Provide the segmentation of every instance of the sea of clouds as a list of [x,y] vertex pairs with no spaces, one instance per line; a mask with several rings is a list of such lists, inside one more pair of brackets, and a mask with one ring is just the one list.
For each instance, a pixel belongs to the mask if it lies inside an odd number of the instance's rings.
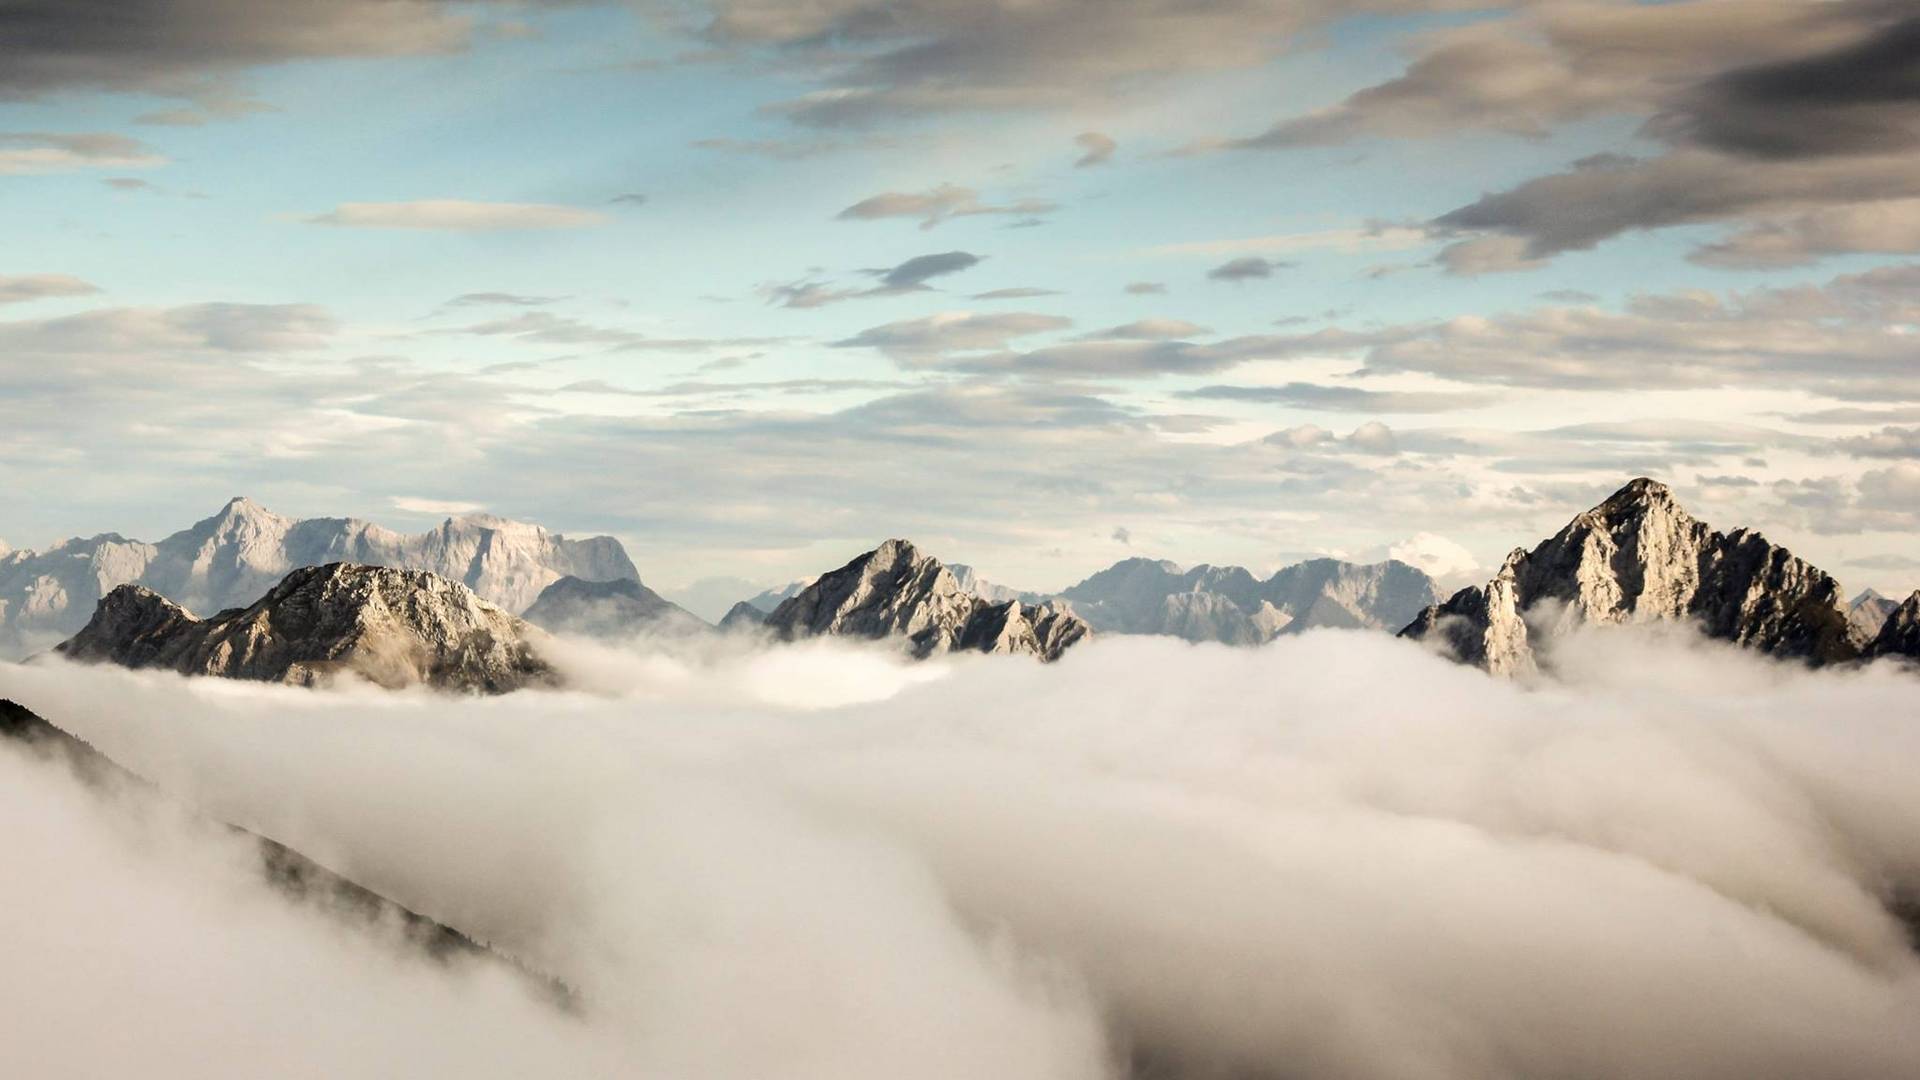
[[[179,801],[93,791],[15,749],[0,748],[0,1075],[27,1077],[597,1077],[912,1080],[1141,1077],[1426,1080],[1563,1077],[1907,1080],[1920,1075],[1920,958],[1896,911],[1920,896],[1920,677],[1888,667],[1818,673],[1666,633],[1595,630],[1558,648],[1555,679],[1528,686],[1495,680],[1383,635],[1322,631],[1248,650],[1116,637],[1075,649],[1057,665],[965,656],[914,664],[886,651],[831,643],[649,654],[576,643],[562,659],[579,690],[475,698],[343,688],[315,691],[45,662],[0,666],[0,691],[81,737]],[[435,961],[289,901],[260,882],[253,848],[201,816],[262,832],[575,988],[576,1007],[562,1010],[502,963]]]

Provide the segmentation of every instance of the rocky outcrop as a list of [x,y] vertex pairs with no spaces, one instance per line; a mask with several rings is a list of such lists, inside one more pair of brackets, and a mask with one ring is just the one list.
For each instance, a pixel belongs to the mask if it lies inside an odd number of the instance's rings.
[[682,636],[710,630],[705,622],[635,580],[589,581],[568,575],[548,586],[522,616],[528,622],[550,632],[617,640],[648,636]]
[[294,571],[256,603],[202,620],[151,590],[123,584],[104,597],[88,625],[57,649],[70,660],[312,686],[347,674],[390,688],[423,685],[441,689],[496,693],[555,681],[554,672],[533,647],[536,630],[457,583],[426,572],[336,563]]
[[1543,663],[1542,646],[1574,625],[1690,621],[1711,637],[1818,664],[1850,659],[1860,654],[1839,604],[1839,585],[1830,576],[1747,529],[1722,534],[1687,514],[1662,484],[1638,478],[1530,551],[1515,550],[1487,587],[1466,589],[1424,612],[1401,632],[1403,636],[1432,643],[1460,659],[1500,674],[1525,674]]
[[1873,641],[1890,615],[1900,606],[1899,602],[1886,597],[1871,588],[1862,591],[1847,606],[1847,620],[1855,642],[1864,647]]
[[1437,599],[1432,580],[1424,572],[1397,560],[1363,566],[1332,559],[1314,559],[1284,568],[1263,581],[1242,567],[1202,565],[1186,571],[1172,562],[1136,558],[1124,560],[1064,591],[1061,596],[1099,632],[1170,635],[1188,640],[1250,645],[1317,627],[1398,629]]
[[83,626],[99,600],[120,584],[140,584],[192,610],[215,611],[252,603],[293,569],[336,562],[425,570],[464,584],[483,597],[516,613],[528,606],[547,585],[567,574],[592,581],[639,578],[618,541],[606,536],[575,541],[537,526],[483,515],[452,517],[430,532],[410,536],[354,519],[330,518],[299,520],[277,515],[244,498],[236,498],[216,514],[153,544],[110,533],[66,542],[44,552],[16,551],[0,556],[0,656],[24,654],[70,635]]
[[902,637],[916,656],[924,657],[954,650],[1028,654],[1050,662],[1091,632],[1086,623],[1066,609],[1051,604],[1035,606],[1013,600],[994,603],[961,589],[954,575],[938,561],[920,553],[906,540],[892,540],[823,576],[780,605],[766,618],[766,627],[784,639],[823,635],[876,639]]
[[1916,591],[1887,614],[1871,641],[1863,649],[1868,657],[1902,657],[1912,660],[1920,660],[1920,591]]

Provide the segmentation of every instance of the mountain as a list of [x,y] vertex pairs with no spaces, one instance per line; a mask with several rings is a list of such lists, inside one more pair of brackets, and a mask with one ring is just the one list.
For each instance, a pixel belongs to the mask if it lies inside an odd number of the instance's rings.
[[551,632],[602,638],[625,639],[643,635],[683,635],[711,629],[702,620],[633,579],[591,581],[568,575],[547,586],[522,616],[527,622]]
[[907,638],[915,655],[923,657],[954,650],[1028,654],[1050,662],[1091,633],[1087,624],[1069,611],[1052,604],[1033,606],[1013,600],[994,603],[961,589],[952,571],[903,540],[890,540],[839,569],[824,575],[773,610],[765,624],[781,638],[832,635],[876,639],[897,636]]
[[589,580],[638,579],[638,573],[617,540],[604,536],[575,541],[540,527],[484,515],[454,516],[426,534],[406,535],[351,518],[291,519],[271,512],[244,498],[236,498],[214,515],[152,544],[111,533],[69,540],[46,551],[16,551],[0,556],[0,655],[18,655],[78,631],[101,598],[120,584],[139,584],[193,610],[214,611],[250,604],[293,569],[336,562],[425,570],[468,586],[481,596],[516,613],[529,605],[546,585],[567,574]]
[[1331,559],[1315,559],[1284,568],[1263,581],[1242,567],[1201,565],[1188,571],[1168,561],[1132,557],[1091,576],[1060,594],[1096,631],[1130,634],[1161,634],[1190,640],[1252,645],[1315,627],[1397,629],[1438,599],[1433,583],[1424,572],[1397,560],[1363,566]]
[[1858,594],[1847,607],[1847,619],[1855,641],[1864,646],[1874,640],[1889,616],[1900,606],[1899,602],[1890,599],[1870,588]]
[[1893,607],[1883,620],[1875,635],[1863,650],[1870,657],[1898,656],[1920,660],[1920,591],[1916,591],[1904,601]]
[[1466,589],[1424,612],[1401,635],[1442,645],[1457,658],[1505,675],[1535,671],[1541,659],[1537,646],[1578,623],[1695,622],[1707,635],[1782,656],[1823,663],[1850,659],[1860,654],[1839,604],[1839,585],[1833,578],[1748,529],[1722,534],[1685,513],[1664,485],[1640,477],[1530,551],[1515,550],[1488,586]]
[[750,601],[740,601],[727,611],[716,626],[721,632],[729,632],[764,627],[769,612],[762,610]]
[[982,578],[972,567],[965,564],[949,563],[946,568],[953,574],[960,589],[994,603],[1016,600],[1031,604],[1044,603],[1048,598],[1043,594],[1018,590],[997,584]]
[[806,578],[797,580],[776,588],[765,590],[743,601],[747,605],[767,614],[771,613],[787,600],[795,596],[815,582],[818,578]]
[[388,688],[424,685],[445,689],[496,693],[555,681],[554,672],[535,650],[529,625],[475,595],[467,586],[424,572],[336,563],[294,571],[254,604],[202,620],[153,591],[138,585],[119,585],[101,601],[90,623],[56,650],[73,661],[110,662],[133,668],[160,668],[188,674],[314,685],[346,671]]

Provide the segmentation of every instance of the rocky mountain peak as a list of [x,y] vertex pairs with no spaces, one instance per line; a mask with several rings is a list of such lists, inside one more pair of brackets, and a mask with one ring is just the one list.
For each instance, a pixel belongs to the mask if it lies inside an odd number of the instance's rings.
[[955,576],[937,560],[921,553],[908,540],[892,539],[817,580],[781,604],[767,617],[765,626],[786,639],[823,635],[907,639],[914,654],[922,657],[958,649],[1029,654],[1050,661],[1091,632],[1084,622],[1056,605],[1028,605],[1015,600],[994,603],[961,589]]
[[1483,588],[1467,589],[1422,613],[1401,635],[1433,642],[1458,658],[1506,675],[1531,672],[1541,660],[1539,646],[1575,625],[1663,621],[1692,622],[1710,636],[1817,663],[1851,658],[1859,652],[1838,605],[1839,585],[1832,578],[1748,529],[1722,534],[1687,514],[1664,485],[1643,478],[1633,481],[1534,548],[1512,552],[1496,577]]
[[418,685],[478,692],[502,692],[527,685],[553,682],[553,671],[533,648],[539,632],[457,583],[427,572],[338,563],[295,570],[253,605],[201,619],[149,589],[123,584],[104,597],[87,626],[57,649],[69,659],[85,662],[111,662],[134,668],[162,668],[182,673],[314,685],[347,673],[390,688]]
[[593,582],[568,575],[547,586],[523,615],[527,622],[552,632],[622,640],[643,635],[695,633],[707,629],[707,623],[632,578]]

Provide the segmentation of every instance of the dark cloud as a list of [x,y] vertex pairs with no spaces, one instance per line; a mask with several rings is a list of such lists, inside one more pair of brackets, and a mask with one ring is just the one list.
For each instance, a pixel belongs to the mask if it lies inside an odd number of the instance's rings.
[[1036,287],[1013,287],[972,294],[970,298],[976,300],[1004,300],[1032,298],[1057,295],[1062,295],[1061,291]]
[[879,279],[879,285],[864,289],[835,287],[820,281],[806,280],[768,286],[762,290],[772,303],[791,308],[815,308],[847,300],[884,297],[931,290],[927,282],[935,278],[967,270],[981,262],[982,257],[963,251],[952,251],[913,257],[892,268],[867,269],[861,272]]
[[546,296],[519,294],[503,292],[474,292],[460,295],[449,300],[442,306],[447,307],[482,306],[506,306],[529,307],[543,306],[558,302],[567,298],[558,296]]
[[0,175],[26,175],[64,172],[94,168],[118,169],[151,167],[166,164],[166,159],[146,144],[123,135],[97,132],[77,133],[17,132],[0,134]]
[[646,194],[629,192],[617,195],[608,201],[614,204],[637,206],[644,205],[650,200]]
[[981,261],[980,257],[964,251],[951,251],[913,257],[894,267],[884,270],[868,271],[879,276],[883,288],[894,291],[904,291],[924,288],[927,280],[969,269]]
[[869,328],[852,337],[834,342],[835,347],[872,347],[908,367],[937,366],[950,353],[998,349],[1015,339],[1063,329],[1071,325],[1071,320],[1060,316],[1026,312],[998,314],[951,312]]
[[32,274],[28,275],[0,275],[0,306],[48,298],[74,297],[95,294],[101,291],[97,286],[73,276],[62,274]]
[[1167,293],[1167,288],[1163,283],[1142,281],[1128,283],[1123,290],[1127,295],[1160,295]]
[[1207,328],[1184,320],[1172,319],[1144,319],[1091,332],[1083,336],[1087,340],[1166,340],[1202,336],[1212,332]]
[[1233,259],[1210,270],[1207,275],[1209,279],[1234,282],[1271,278],[1276,270],[1290,267],[1292,263],[1256,256],[1247,256]]

